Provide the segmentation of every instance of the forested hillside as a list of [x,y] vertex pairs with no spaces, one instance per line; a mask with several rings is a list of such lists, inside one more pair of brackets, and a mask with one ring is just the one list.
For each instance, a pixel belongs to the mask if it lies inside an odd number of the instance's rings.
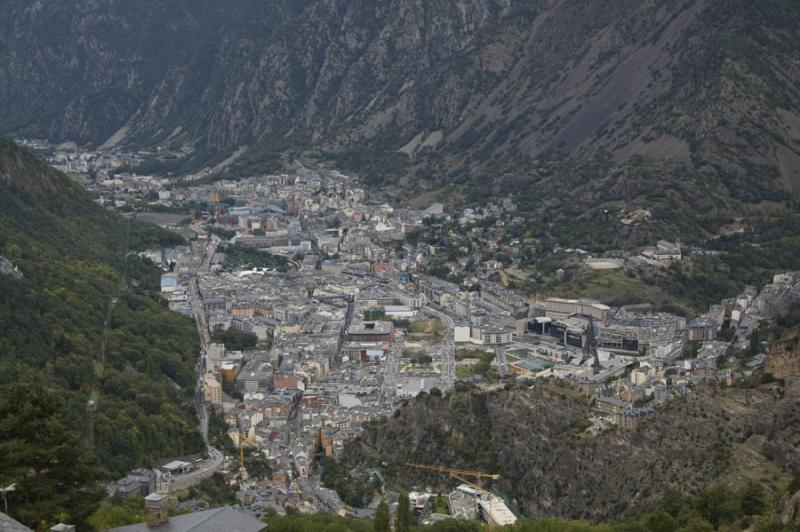
[[103,491],[95,486],[96,480],[117,478],[130,468],[149,465],[156,459],[204,451],[193,413],[194,359],[199,346],[191,319],[170,312],[156,298],[159,277],[156,268],[131,252],[141,248],[176,243],[175,237],[152,226],[124,219],[98,206],[80,187],[4,139],[0,141],[0,253],[8,267],[0,276],[0,483],[17,483],[17,491],[9,495],[9,513],[30,526],[42,519],[51,521],[64,511],[78,524],[93,510]]

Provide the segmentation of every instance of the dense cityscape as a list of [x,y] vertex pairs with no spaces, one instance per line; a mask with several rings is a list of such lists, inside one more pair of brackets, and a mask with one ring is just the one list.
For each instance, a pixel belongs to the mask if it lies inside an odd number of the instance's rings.
[[5,0],[0,21],[0,532],[800,532],[800,88],[800,1],[788,0],[574,2],[505,0],[255,1]]
[[[369,422],[391,416],[401,402],[421,394],[447,394],[457,385],[488,389],[502,388],[509,380],[561,379],[575,383],[593,401],[595,414],[586,430],[597,433],[615,426],[627,431],[676,396],[691,394],[693,387],[710,379],[725,387],[746,380],[765,363],[766,351],[757,334],[760,321],[780,316],[800,300],[800,274],[777,274],[770,284],[733,294],[694,318],[654,310],[651,304],[631,304],[615,308],[594,300],[561,297],[533,298],[502,285],[502,263],[490,259],[467,271],[465,261],[452,261],[442,279],[427,272],[440,250],[424,242],[412,243],[415,231],[454,219],[464,234],[477,233],[485,215],[512,216],[517,208],[511,200],[487,205],[485,214],[471,210],[448,214],[441,203],[419,210],[375,202],[360,182],[336,171],[312,171],[176,186],[173,180],[119,173],[103,155],[73,155],[49,148],[49,158],[64,169],[98,176],[86,184],[102,204],[152,221],[192,238],[189,245],[143,253],[162,269],[161,291],[171,310],[195,318],[202,343],[196,404],[208,445],[208,457],[177,457],[153,470],[135,470],[109,488],[125,495],[182,491],[220,472],[236,489],[239,503],[255,516],[286,512],[287,506],[308,514],[321,511],[371,518],[383,496],[396,503],[397,493],[374,491],[369,500],[345,499],[323,479],[323,461],[338,459]],[[517,520],[500,497],[465,483],[451,493],[411,492],[411,502],[421,524],[454,517],[485,520],[501,526]],[[623,258],[585,258],[586,269],[621,269],[626,262],[667,268],[698,250],[664,241]],[[253,475],[245,468],[244,450],[266,462],[268,474]],[[503,241],[503,225],[493,227],[495,241]],[[369,469],[368,476],[380,483],[381,470]],[[448,503],[442,509],[433,502],[443,495]],[[91,161],[89,167],[65,161]]]

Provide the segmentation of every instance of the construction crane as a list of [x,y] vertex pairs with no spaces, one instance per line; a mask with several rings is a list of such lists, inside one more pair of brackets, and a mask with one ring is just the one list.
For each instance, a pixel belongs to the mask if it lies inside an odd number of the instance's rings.
[[240,471],[245,471],[244,454],[244,440],[245,438],[244,433],[240,431],[238,438],[239,443],[240,465]]
[[[404,463],[405,466],[412,468],[445,474],[457,479],[473,488],[483,492],[488,491],[483,488],[482,483],[484,479],[497,480],[502,477],[498,474],[452,468],[436,465],[432,465],[409,463]],[[488,501],[490,514],[487,518],[487,530],[492,531],[492,500],[493,496],[489,491]],[[472,477],[477,479],[478,485],[472,482],[463,477]]]
[[239,455],[240,466],[237,478],[241,486],[248,478],[247,472],[245,467],[244,454],[244,444],[246,440],[245,434],[237,418],[234,417],[234,426],[237,430],[238,435]]

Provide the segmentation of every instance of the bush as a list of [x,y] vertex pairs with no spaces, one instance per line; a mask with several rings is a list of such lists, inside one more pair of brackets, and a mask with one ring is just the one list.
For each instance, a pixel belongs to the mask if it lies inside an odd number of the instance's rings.
[[257,345],[258,341],[257,335],[253,333],[248,333],[235,328],[223,329],[220,325],[212,331],[212,341],[224,344],[227,350],[232,350],[241,351],[253,348]]

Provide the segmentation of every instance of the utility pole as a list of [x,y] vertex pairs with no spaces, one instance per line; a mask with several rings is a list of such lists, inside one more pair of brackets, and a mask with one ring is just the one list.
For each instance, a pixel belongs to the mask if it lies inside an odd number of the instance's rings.
[[1,488],[0,487],[0,491],[3,495],[4,507],[4,513],[8,513],[7,493],[10,492],[16,491],[16,483],[13,483],[8,486]]

